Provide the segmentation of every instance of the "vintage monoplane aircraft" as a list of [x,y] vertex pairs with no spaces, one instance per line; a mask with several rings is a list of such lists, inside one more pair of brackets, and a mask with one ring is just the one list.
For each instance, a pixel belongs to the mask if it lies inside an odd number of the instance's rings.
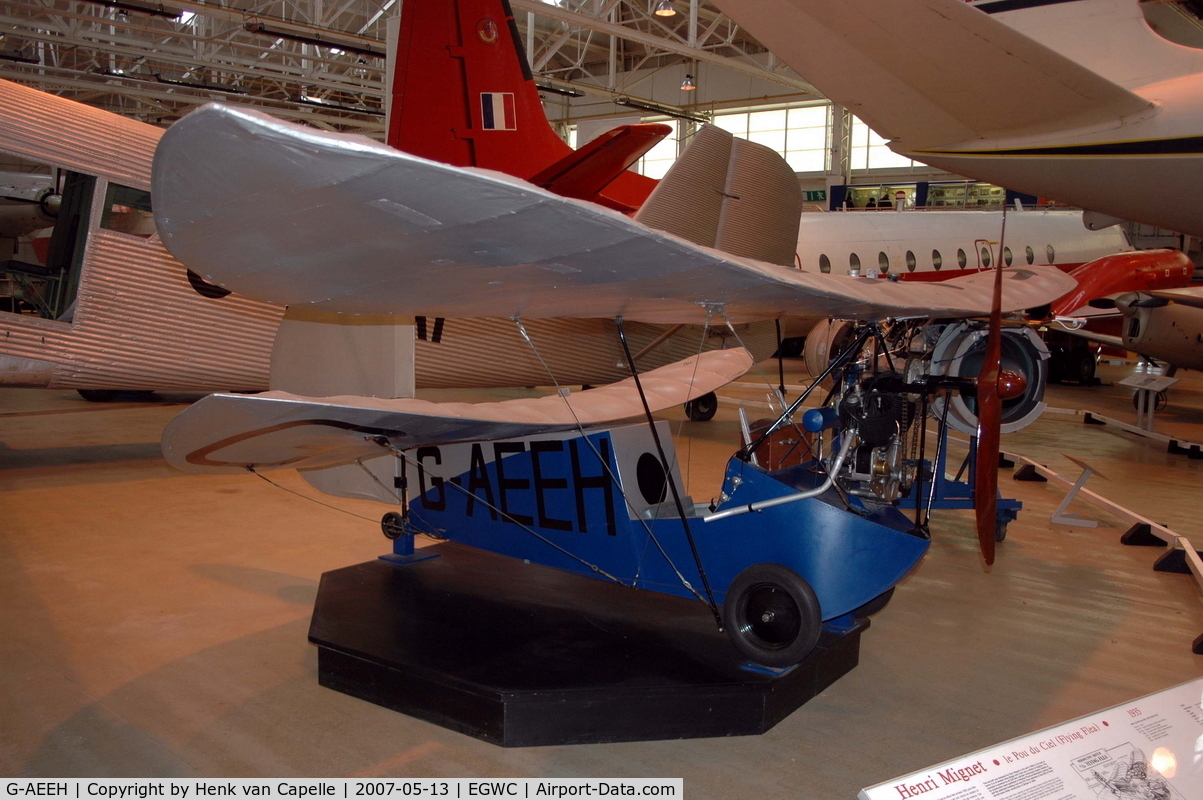
[[[885,595],[927,550],[926,525],[903,516],[894,503],[907,492],[922,498],[923,457],[911,447],[938,394],[946,410],[953,394],[966,394],[980,418],[982,459],[996,450],[1005,403],[1025,403],[1041,382],[1042,359],[1031,361],[1032,374],[1000,373],[1001,312],[1044,306],[1075,284],[1054,266],[1001,269],[929,285],[807,272],[749,255],[791,249],[801,205],[779,202],[783,193],[800,191],[791,169],[777,153],[712,127],[703,128],[633,218],[593,203],[563,197],[508,175],[428,161],[361,138],[333,135],[285,123],[262,114],[212,104],[176,123],[159,142],[153,169],[156,216],[164,245],[208,283],[269,302],[339,313],[509,317],[519,332],[533,318],[613,317],[631,379],[595,392],[475,406],[430,404],[404,398],[308,397],[286,392],[211,395],[184,412],[163,432],[164,455],[176,466],[201,473],[295,467],[322,491],[401,504],[405,518],[391,522],[403,539],[416,529],[545,565],[706,601],[748,659],[773,666],[794,665],[811,651],[823,622],[844,618]],[[801,465],[776,471],[756,462],[761,442],[749,442],[730,463],[723,489],[711,508],[688,503],[652,411],[711,390],[749,365],[742,351],[711,352],[641,376],[623,332],[626,321],[723,326],[790,315],[831,316],[858,320],[849,345],[836,353],[820,378],[833,377],[838,388],[806,424],[813,441]],[[964,340],[968,330],[947,320],[991,313],[990,336],[974,331],[974,373],[952,373],[936,354]],[[979,537],[987,562],[993,561],[995,469],[977,470]],[[623,427],[598,427],[643,410],[651,439]],[[421,495],[415,507],[400,493],[416,472]],[[773,427],[785,425],[809,391]]]

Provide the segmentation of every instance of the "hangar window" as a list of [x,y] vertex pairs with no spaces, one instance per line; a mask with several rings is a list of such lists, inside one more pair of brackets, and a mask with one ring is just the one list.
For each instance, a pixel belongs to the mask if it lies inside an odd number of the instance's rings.
[[713,123],[736,136],[767,146],[781,154],[795,172],[817,172],[827,169],[829,154],[830,103],[784,109],[775,109],[717,114]]
[[1025,253],[1026,263],[1030,265],[1034,264],[1034,252],[1030,245],[1025,247]]
[[938,250],[934,249],[932,252],[932,263],[934,270],[939,271],[942,267],[942,256]]
[[1055,262],[1055,251],[1052,245],[1048,244],[1046,247],[1046,253],[1047,263],[1051,265]]
[[981,262],[982,266],[987,267],[991,267],[991,255],[990,251],[987,247],[983,246],[980,250]]
[[850,166],[853,170],[913,167],[915,162],[890,150],[885,139],[869,128],[864,122],[853,115],[850,136]]
[[103,228],[147,238],[155,232],[155,226],[151,204],[150,192],[110,182],[107,190],[100,225]]
[[1011,266],[1013,261],[1012,252],[1009,247],[1004,247],[1003,252],[1003,256],[1004,262],[1006,266]]
[[831,272],[831,265],[830,260],[826,254],[821,254],[819,258],[819,268],[822,273],[827,274]]
[[879,252],[878,261],[879,270],[883,273],[888,273],[890,266],[888,255],[883,251]]
[[965,251],[962,249],[958,248],[957,253],[957,261],[960,268],[964,269],[967,265],[967,257]]
[[860,270],[861,265],[859,257],[856,253],[851,253],[849,257],[849,264],[850,270]]
[[909,250],[906,253],[906,265],[909,272],[913,272],[916,268],[917,264],[915,254]]
[[5,213],[0,218],[0,311],[70,322],[81,277],[97,178],[52,164],[5,156],[6,185],[0,191],[7,202],[0,205]]
[[677,121],[672,119],[666,120],[656,120],[669,126],[674,130],[649,150],[638,163],[637,171],[645,176],[658,179],[663,177],[677,158],[678,152],[679,127]]

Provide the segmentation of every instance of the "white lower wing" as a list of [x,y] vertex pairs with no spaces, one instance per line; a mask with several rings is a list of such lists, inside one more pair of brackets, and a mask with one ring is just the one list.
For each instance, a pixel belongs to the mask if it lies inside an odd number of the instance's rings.
[[[615,317],[661,323],[701,322],[720,309],[733,321],[797,316],[862,318],[978,315],[990,311],[992,278],[988,273],[937,283],[909,283],[826,275],[733,256],[660,232],[596,205],[561,197],[499,173],[453,167],[408,155],[363,138],[329,134],[282,122],[260,113],[214,105],[195,111],[168,129],[156,152],[153,173],[154,206],[161,236],[171,253],[207,280],[258,300],[339,312],[464,317]],[[1055,268],[1029,267],[1004,270],[1003,310],[1016,310],[1045,305],[1076,286]]]
[[[632,378],[614,384],[566,396],[555,395],[488,403],[436,403],[415,399],[385,399],[351,396],[312,398],[276,391],[256,395],[216,394],[201,399],[170,422],[161,438],[164,456],[174,467],[193,472],[239,472],[251,467],[258,469],[331,467],[388,453],[376,439],[383,437],[393,446],[404,449],[423,445],[507,438],[572,429],[642,415],[645,410]],[[645,373],[640,378],[649,406],[653,412],[676,406],[713,391],[744,374],[754,362],[746,350],[739,348],[704,353]]]

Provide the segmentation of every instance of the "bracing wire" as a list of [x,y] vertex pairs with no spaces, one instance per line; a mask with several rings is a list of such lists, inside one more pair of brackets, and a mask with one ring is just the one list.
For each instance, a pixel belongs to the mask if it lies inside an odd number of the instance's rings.
[[723,622],[707,577],[692,531],[689,526],[678,489],[671,476],[671,467],[668,462],[649,406],[625,334],[622,317],[618,316],[615,321],[621,343],[645,412],[646,417],[660,458],[661,465],[665,472],[681,521],[688,542],[706,595],[706,600],[720,630],[723,630]]
[[252,466],[246,466],[247,470],[269,484],[286,492],[319,505],[359,519],[375,523],[380,522],[378,520],[349,511],[313,498],[277,483],[259,472]]
[[593,453],[628,508],[629,516],[639,521],[647,534],[650,541],[654,543],[665,561],[683,586],[700,601],[707,602],[702,596],[683,575],[659,542],[648,522],[638,515],[627,497],[620,482],[611,469],[609,464],[597,449],[588,435],[554,374],[542,356],[519,317],[512,317],[520,334],[544,368],[569,410],[583,439]]

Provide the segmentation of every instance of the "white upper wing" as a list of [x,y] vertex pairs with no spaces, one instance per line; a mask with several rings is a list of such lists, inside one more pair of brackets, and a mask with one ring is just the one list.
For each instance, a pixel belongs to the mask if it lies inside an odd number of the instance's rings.
[[[912,316],[969,316],[989,312],[992,278],[988,273],[937,283],[906,283],[819,274],[726,254],[653,229],[599,206],[558,196],[500,173],[453,167],[412,156],[361,138],[329,134],[280,121],[256,112],[210,104],[170,127],[155,153],[152,191],[160,233],[170,252],[204,278],[246,296],[282,304],[351,313],[423,314],[450,317],[623,317],[657,323],[700,322],[719,308],[733,321],[799,316],[831,316],[867,319]],[[1077,285],[1053,267],[1005,270],[1003,310],[1017,310],[1046,304]]]

